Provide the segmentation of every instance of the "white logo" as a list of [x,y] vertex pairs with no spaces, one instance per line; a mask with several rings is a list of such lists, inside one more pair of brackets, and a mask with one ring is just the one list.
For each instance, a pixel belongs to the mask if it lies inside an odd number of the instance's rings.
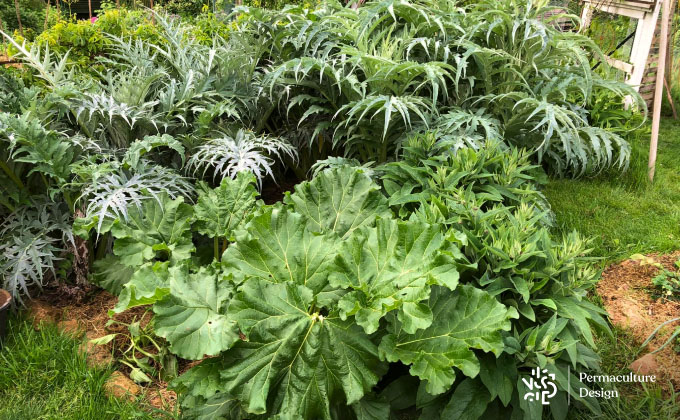
[[555,380],[555,374],[549,373],[547,369],[542,370],[537,367],[532,370],[532,377],[528,379],[523,377],[522,380],[529,391],[524,395],[524,400],[535,401],[540,401],[544,405],[549,405],[549,399],[556,395],[557,388],[554,382]]

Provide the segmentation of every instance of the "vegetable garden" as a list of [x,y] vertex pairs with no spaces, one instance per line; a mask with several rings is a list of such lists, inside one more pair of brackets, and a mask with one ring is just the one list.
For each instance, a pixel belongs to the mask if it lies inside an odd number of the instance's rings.
[[[606,312],[589,293],[600,277],[601,267],[591,254],[591,239],[575,231],[561,233],[543,187],[551,179],[618,175],[627,171],[644,125],[645,105],[632,88],[590,68],[604,57],[596,44],[584,35],[557,30],[545,2],[500,1],[372,0],[355,7],[324,0],[315,5],[290,5],[277,9],[239,6],[228,16],[203,15],[193,20],[165,13],[106,6],[96,21],[60,21],[32,39],[5,35],[7,51],[19,65],[0,69],[0,280],[18,308],[55,283],[92,294],[101,287],[118,298],[110,316],[142,310],[149,324],[131,323],[129,339],[119,332],[94,337],[93,344],[112,347],[130,378],[142,384],[162,377],[178,395],[181,418],[212,419],[478,419],[564,419],[577,413],[601,414],[600,402],[578,391],[592,386],[581,382],[576,372],[601,372],[596,340],[612,334]],[[527,377],[536,367],[554,376],[557,389],[549,407],[525,398]],[[116,350],[122,339],[133,341],[127,353]],[[677,277],[662,284],[678,289]]]

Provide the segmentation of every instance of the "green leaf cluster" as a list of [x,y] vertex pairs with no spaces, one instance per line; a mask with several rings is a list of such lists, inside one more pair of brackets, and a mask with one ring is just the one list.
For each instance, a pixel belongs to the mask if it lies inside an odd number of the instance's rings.
[[[319,172],[311,181],[301,183],[278,204],[268,206],[256,201],[253,176],[241,176],[213,190],[203,189],[194,207],[178,199],[145,202],[146,235],[138,235],[137,215],[131,215],[129,224],[113,224],[115,263],[133,267],[130,280],[120,288],[122,269],[111,269],[103,285],[113,284],[121,290],[117,311],[141,304],[153,304],[156,333],[168,341],[170,350],[180,357],[197,360],[210,356],[173,383],[182,397],[183,412],[187,418],[387,418],[404,410],[417,410],[423,418],[480,417],[494,413],[507,413],[507,417],[532,418],[543,409],[523,402],[521,377],[537,366],[555,372],[563,383],[570,369],[598,369],[590,324],[607,329],[602,312],[584,298],[597,275],[584,255],[586,243],[574,234],[558,242],[550,236],[544,212],[535,206],[543,200],[533,187],[534,167],[522,165],[527,157],[493,145],[481,150],[438,151],[417,149],[415,141],[401,162],[381,166],[372,171],[341,164]],[[227,249],[206,266],[190,244],[200,244],[203,236],[227,238]],[[557,399],[561,402],[568,394],[597,412],[597,401],[580,397],[575,389],[560,388]],[[407,200],[387,186],[398,184],[419,193]],[[417,390],[417,398],[396,399],[397,393]],[[398,365],[407,367],[409,374],[393,377]],[[397,181],[396,174],[417,174],[414,178]],[[243,210],[250,210],[251,216],[236,220]],[[468,203],[458,202],[460,196],[474,198]],[[406,383],[410,391],[399,391]],[[380,380],[392,376],[388,384]]]

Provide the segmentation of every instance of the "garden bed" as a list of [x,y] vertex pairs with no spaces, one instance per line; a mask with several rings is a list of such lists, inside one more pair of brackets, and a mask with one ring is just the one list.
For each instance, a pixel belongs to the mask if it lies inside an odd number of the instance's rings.
[[[87,353],[88,364],[94,367],[105,367],[111,363],[124,346],[129,345],[122,338],[118,338],[107,344],[95,345],[88,341],[111,334],[124,332],[125,327],[120,324],[107,325],[110,319],[109,314],[117,302],[117,298],[106,291],[98,290],[78,299],[61,289],[45,293],[29,304],[29,314],[37,330],[41,323],[51,322],[56,323],[63,332],[83,339],[82,351]],[[174,411],[177,400],[175,392],[168,389],[168,383],[157,378],[152,382],[142,387],[142,397],[149,406],[170,412]],[[128,323],[141,319],[148,308],[143,306],[133,308],[122,313],[113,315],[113,319],[121,323]],[[128,378],[130,371],[124,364],[117,369],[124,376],[121,381],[121,375],[112,376],[112,387],[126,388],[130,382]],[[183,373],[196,363],[179,360],[179,373]],[[147,315],[142,322],[143,326],[151,317]],[[123,396],[125,392],[117,393],[113,391],[112,395]]]
[[[612,323],[629,330],[635,338],[638,345],[643,343],[654,331],[661,324],[671,319],[680,317],[680,302],[662,298],[653,297],[653,289],[652,278],[657,275],[658,268],[632,259],[611,266],[603,273],[602,278],[597,287],[598,293],[601,297],[605,308],[609,313]],[[653,356],[657,365],[650,369],[660,377],[661,382],[670,381],[676,391],[680,388],[680,353],[675,349],[676,343],[672,343]],[[656,350],[666,342],[679,323],[671,323],[660,330],[643,351],[648,352]],[[651,254],[650,257],[670,270],[674,269],[674,264],[680,257],[680,250],[670,254],[662,255]]]

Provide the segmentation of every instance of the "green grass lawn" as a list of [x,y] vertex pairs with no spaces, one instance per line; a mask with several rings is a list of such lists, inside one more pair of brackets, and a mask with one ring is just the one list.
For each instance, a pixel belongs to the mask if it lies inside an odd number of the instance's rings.
[[110,370],[89,369],[84,356],[77,351],[81,341],[71,338],[60,333],[55,326],[46,325],[39,331],[35,331],[29,322],[16,320],[12,320],[8,327],[9,333],[3,347],[0,351],[0,420],[39,420],[43,419],[80,420],[150,419],[159,417],[139,408],[141,404],[110,398],[103,392],[103,386],[110,374]]
[[667,252],[680,248],[680,122],[669,119],[663,119],[660,130],[656,176],[653,184],[646,183],[649,137],[645,137],[633,144],[633,154],[630,171],[623,175],[615,174],[596,178],[551,180],[544,191],[556,215],[558,229],[565,231],[575,229],[593,239],[594,254],[608,261],[624,259],[634,253]]
[[[656,252],[665,253],[680,249],[680,122],[665,118],[661,124],[655,180],[650,184],[647,180],[647,171],[649,136],[645,136],[634,143],[630,169],[625,174],[609,173],[595,178],[571,179],[552,179],[546,187],[545,193],[556,215],[557,231],[567,232],[577,230],[593,240],[593,254],[602,258],[603,265],[628,258],[631,254]],[[587,411],[577,411],[569,417],[580,420],[590,419],[617,420],[623,418],[634,420],[656,419],[660,420],[680,418],[680,405],[673,401],[678,395],[668,397],[658,385],[646,386],[618,386],[621,397],[601,401],[603,415],[598,417]],[[598,352],[602,359],[603,372],[610,374],[626,373],[628,367],[639,355],[640,350],[634,339],[628,332],[613,326],[613,337],[602,336],[597,340]]]

